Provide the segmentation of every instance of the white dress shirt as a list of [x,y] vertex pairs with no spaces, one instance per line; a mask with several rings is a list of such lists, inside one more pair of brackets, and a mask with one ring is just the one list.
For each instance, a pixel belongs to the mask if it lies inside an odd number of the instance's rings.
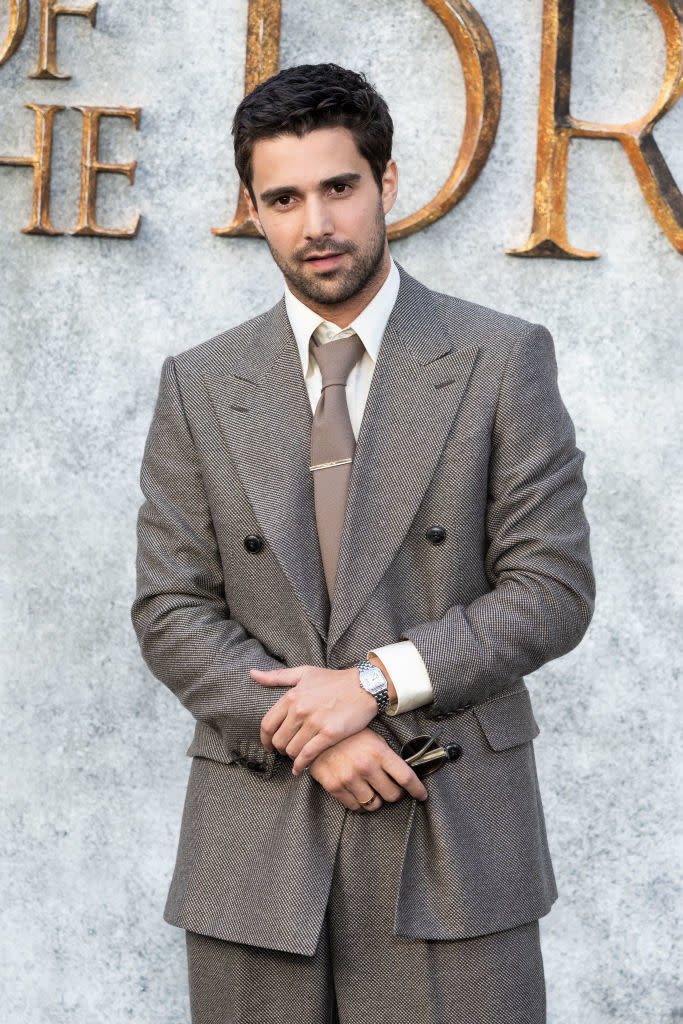
[[[363,356],[350,372],[346,386],[346,395],[352,429],[357,438],[384,331],[398,294],[400,278],[395,262],[391,260],[389,274],[379,291],[349,326],[362,341],[365,349]],[[375,648],[367,653],[377,655],[396,690],[397,703],[386,712],[395,714],[414,709],[432,701],[433,691],[425,663],[412,641],[405,640]],[[317,330],[316,339],[324,344],[341,333],[341,328],[323,318],[293,295],[285,283],[285,300],[288,317],[296,340],[312,411],[316,408],[322,389],[321,373],[316,361],[309,355],[310,336]]]

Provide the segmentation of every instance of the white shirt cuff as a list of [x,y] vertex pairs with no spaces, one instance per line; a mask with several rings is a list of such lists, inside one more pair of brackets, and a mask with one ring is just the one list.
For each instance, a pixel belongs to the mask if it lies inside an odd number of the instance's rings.
[[425,664],[415,645],[410,640],[406,640],[380,647],[368,652],[377,656],[385,667],[397,693],[397,705],[385,709],[387,714],[394,715],[417,708],[431,702],[433,698],[433,690]]

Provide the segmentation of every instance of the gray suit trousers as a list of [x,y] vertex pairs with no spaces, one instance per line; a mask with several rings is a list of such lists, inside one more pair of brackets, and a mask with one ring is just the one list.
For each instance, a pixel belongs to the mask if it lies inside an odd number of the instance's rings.
[[[538,919],[504,931],[462,940],[422,940],[394,934],[394,905],[399,882],[401,837],[405,835],[412,801],[407,797],[372,812],[346,812],[323,926],[315,953],[309,956],[236,943],[186,930],[192,1024],[381,1024],[385,1021],[400,1024],[546,1024],[545,987]],[[455,830],[451,842],[459,841]]]

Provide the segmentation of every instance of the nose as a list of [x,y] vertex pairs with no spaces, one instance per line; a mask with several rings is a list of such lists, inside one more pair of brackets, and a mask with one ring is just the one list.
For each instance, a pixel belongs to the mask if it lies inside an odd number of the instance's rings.
[[304,211],[303,233],[305,238],[312,240],[334,235],[334,225],[329,207],[320,196],[309,196],[306,201]]

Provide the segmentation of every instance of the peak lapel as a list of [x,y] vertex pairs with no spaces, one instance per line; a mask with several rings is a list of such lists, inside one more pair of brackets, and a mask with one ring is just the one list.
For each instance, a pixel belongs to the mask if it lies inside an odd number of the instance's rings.
[[401,280],[398,296],[382,340],[358,437],[350,481],[328,632],[327,658],[381,579],[404,539],[432,477],[466,389],[477,356],[478,346],[446,334],[431,292],[399,267]]
[[207,383],[226,442],[262,532],[308,615],[324,640],[327,634],[329,604],[316,526],[313,487],[310,470],[310,441],[312,414],[297,347],[283,299],[258,320],[246,350],[238,361],[232,362],[228,354],[223,352],[220,365],[213,367]]

